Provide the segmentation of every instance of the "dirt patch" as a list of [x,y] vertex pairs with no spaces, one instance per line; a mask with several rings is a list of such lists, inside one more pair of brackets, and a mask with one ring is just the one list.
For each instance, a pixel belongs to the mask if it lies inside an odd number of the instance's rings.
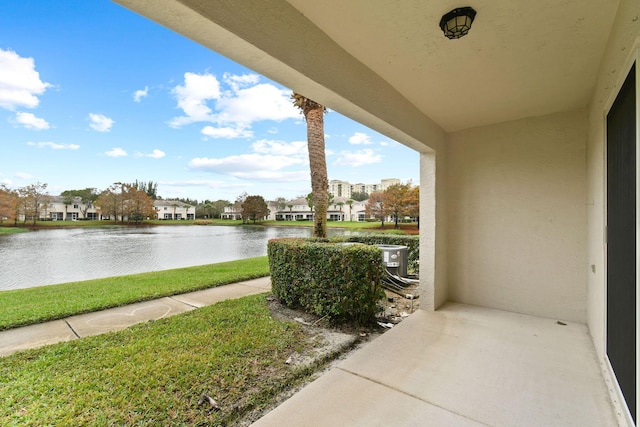
[[333,324],[329,319],[298,309],[288,307],[282,304],[273,296],[269,296],[267,299],[272,316],[277,319],[292,321],[299,323],[310,337],[319,336],[326,338],[327,346],[335,349],[343,344],[345,337],[350,337],[362,342],[366,342],[393,327],[418,309],[420,304],[419,296],[408,291],[403,296],[385,289],[385,298],[380,301],[382,310],[378,315],[375,324],[367,326],[359,326],[351,324]]
[[244,427],[248,426],[278,406],[313,381],[329,370],[352,353],[392,328],[419,308],[419,299],[406,298],[389,291],[385,291],[387,297],[380,301],[383,310],[378,317],[376,324],[367,327],[351,325],[334,325],[329,320],[299,309],[293,309],[280,304],[278,300],[272,296],[267,297],[268,305],[273,317],[280,320],[292,321],[300,324],[310,340],[314,345],[302,354],[296,353],[287,356],[286,363],[294,367],[310,367],[316,370],[301,383],[288,389],[276,397],[269,407],[263,409],[250,412],[231,425],[238,427]]

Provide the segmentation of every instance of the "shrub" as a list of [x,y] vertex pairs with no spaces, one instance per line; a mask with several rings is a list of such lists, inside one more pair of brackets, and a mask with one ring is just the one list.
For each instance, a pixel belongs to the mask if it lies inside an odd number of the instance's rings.
[[381,281],[384,270],[382,263],[382,251],[374,246],[353,244],[348,246],[340,242],[331,242],[326,239],[310,239],[284,238],[269,240],[268,245],[268,254],[273,294],[284,304],[290,306],[300,306],[308,311],[321,316],[326,316],[337,322],[353,322],[361,324],[372,322],[380,308],[378,302],[384,295],[381,286]]
[[197,219],[193,221],[194,226],[195,225],[209,225],[214,223],[214,221],[213,220],[205,219]]

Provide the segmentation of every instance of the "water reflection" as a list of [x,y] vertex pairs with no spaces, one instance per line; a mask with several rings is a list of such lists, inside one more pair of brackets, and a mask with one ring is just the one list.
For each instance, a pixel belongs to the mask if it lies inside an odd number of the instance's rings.
[[[14,289],[106,277],[214,263],[266,255],[267,241],[272,238],[283,237],[310,237],[311,228],[282,227],[170,226],[155,226],[157,227],[59,229],[7,235],[0,235],[0,290]],[[341,230],[330,229],[330,234],[342,234]]]

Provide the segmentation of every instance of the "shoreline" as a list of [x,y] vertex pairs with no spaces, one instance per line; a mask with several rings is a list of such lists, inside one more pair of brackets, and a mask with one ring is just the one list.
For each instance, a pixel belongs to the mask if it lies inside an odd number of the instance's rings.
[[[292,227],[313,228],[313,221],[264,221],[253,223],[244,223],[240,220],[223,220],[217,219],[208,224],[198,224],[191,220],[153,220],[137,223],[121,222],[115,223],[110,221],[100,220],[76,221],[41,221],[35,224],[22,224],[0,225],[0,235],[28,231],[36,231],[54,229],[93,228],[116,228],[170,226],[186,225],[191,226],[238,226],[281,227]],[[419,226],[415,223],[400,223],[396,229],[393,222],[386,222],[384,228],[380,227],[380,222],[345,222],[327,222],[327,228],[376,233],[397,232],[412,235],[419,234]],[[2,230],[22,230],[8,232]]]

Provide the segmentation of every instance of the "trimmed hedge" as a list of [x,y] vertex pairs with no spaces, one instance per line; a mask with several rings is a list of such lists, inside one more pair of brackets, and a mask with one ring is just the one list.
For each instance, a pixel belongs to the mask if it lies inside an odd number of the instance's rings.
[[272,291],[281,302],[289,306],[300,306],[310,312],[327,317],[338,322],[351,322],[366,324],[375,320],[375,315],[380,309],[378,301],[385,296],[380,283],[385,269],[382,263],[382,251],[375,246],[351,244],[347,245],[323,239],[280,238],[268,241],[268,254],[271,277]]

